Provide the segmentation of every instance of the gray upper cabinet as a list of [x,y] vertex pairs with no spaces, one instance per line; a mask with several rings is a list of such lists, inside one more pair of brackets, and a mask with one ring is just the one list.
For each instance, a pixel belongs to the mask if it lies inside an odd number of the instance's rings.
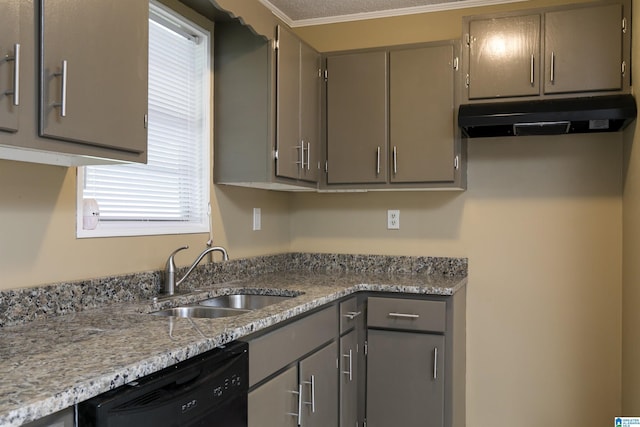
[[351,189],[464,188],[464,175],[455,116],[458,44],[452,40],[413,46],[331,54],[327,58],[326,116],[327,158],[326,189]]
[[455,154],[454,93],[454,47],[449,45],[414,49],[390,51],[390,149],[391,153],[390,178],[391,183],[432,182],[452,182],[455,178],[454,160]]
[[350,184],[383,183],[387,182],[387,133],[388,83],[387,66],[388,56],[386,51],[342,54],[329,56],[326,63],[328,76],[327,89],[327,184]]
[[602,0],[597,2],[491,15],[478,15],[464,18],[466,46],[464,62],[466,83],[465,99],[471,102],[485,102],[489,99],[507,99],[517,97],[528,97],[532,99],[584,96],[630,91],[631,30],[630,19],[631,4],[629,0]]
[[0,130],[5,131],[14,132],[18,130],[18,111],[20,103],[20,45],[19,41],[20,31],[20,0],[0,0],[0,6],[2,9],[0,16]]
[[106,2],[98,0],[76,1],[40,1],[40,52],[41,56],[40,73],[40,135],[94,146],[105,147],[139,154],[146,151],[146,134],[145,117],[147,113],[148,4],[147,0],[113,0]]
[[623,88],[622,70],[623,56],[623,5],[618,3],[545,13],[545,93],[566,93],[588,91],[602,91],[619,90]]
[[277,29],[277,77],[276,148],[277,152],[276,167],[276,175],[282,177],[316,182],[318,177],[318,155],[320,148],[320,55],[280,25]]
[[484,19],[475,19],[469,22],[468,95],[469,99],[479,99],[535,95],[539,94],[539,75],[541,18],[539,14],[531,15]]
[[214,178],[216,183],[274,190],[311,191],[317,188],[319,142],[320,100],[321,81],[318,74],[319,55],[283,27],[274,27],[275,38],[271,41],[256,34],[248,27],[236,20],[216,22],[214,44],[214,112],[214,131],[215,153]]
[[0,132],[0,158],[5,159],[68,166],[146,161],[147,136],[146,132],[148,55],[148,0],[115,0],[108,2],[93,0],[0,0],[2,11],[0,19]]

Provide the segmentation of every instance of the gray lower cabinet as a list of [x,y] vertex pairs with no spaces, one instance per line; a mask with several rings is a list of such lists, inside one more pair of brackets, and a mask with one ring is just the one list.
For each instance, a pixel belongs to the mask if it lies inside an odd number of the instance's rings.
[[299,365],[300,385],[302,404],[302,411],[300,422],[300,427],[324,427],[338,425],[338,389],[337,360],[338,346],[335,341],[322,349],[300,361]]
[[19,89],[20,77],[20,44],[19,40],[20,30],[20,0],[0,0],[0,7],[2,10],[0,17],[0,130],[5,131],[14,132],[18,130],[18,112],[20,101],[20,93]]
[[431,297],[425,298],[409,296],[369,297],[367,309],[367,350],[366,418],[367,427],[385,427],[395,425],[406,427],[463,427],[465,423],[465,292],[460,290],[455,295],[444,298]]
[[299,409],[298,405],[299,401],[298,396],[298,371],[297,366],[293,366],[249,393],[248,400],[249,411],[248,416],[248,427],[294,427],[298,425],[298,413]]
[[359,351],[357,331],[353,330],[340,338],[340,344],[340,427],[356,427],[359,425],[358,396],[358,390],[359,374],[358,369]]
[[392,426],[415,427],[444,427],[444,336],[438,335],[369,329],[368,335],[367,402],[367,427],[385,427]]

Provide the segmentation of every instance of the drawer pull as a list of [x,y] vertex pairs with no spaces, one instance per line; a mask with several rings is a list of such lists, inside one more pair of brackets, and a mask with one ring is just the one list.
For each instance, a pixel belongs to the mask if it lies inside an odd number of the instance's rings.
[[389,315],[389,317],[406,318],[416,319],[420,317],[421,316],[417,314],[399,313],[391,312],[387,315]]
[[433,374],[433,379],[436,380],[437,380],[437,376],[438,354],[438,349],[436,346],[434,349],[434,355]]
[[362,314],[362,312],[348,312],[343,316],[345,317],[349,319],[349,320],[353,320],[354,319]]

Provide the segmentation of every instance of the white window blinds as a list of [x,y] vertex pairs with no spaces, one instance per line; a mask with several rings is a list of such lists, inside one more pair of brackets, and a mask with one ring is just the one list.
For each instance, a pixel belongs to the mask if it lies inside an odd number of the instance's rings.
[[129,223],[128,228],[146,227],[157,231],[143,234],[161,234],[167,226],[182,229],[190,224],[196,227],[185,232],[206,231],[209,192],[210,146],[209,115],[210,92],[209,85],[209,36],[207,32],[153,4],[150,9],[149,34],[148,155],[148,164],[89,166],[84,168],[83,198],[95,199],[99,207],[100,227],[113,228],[114,223]]

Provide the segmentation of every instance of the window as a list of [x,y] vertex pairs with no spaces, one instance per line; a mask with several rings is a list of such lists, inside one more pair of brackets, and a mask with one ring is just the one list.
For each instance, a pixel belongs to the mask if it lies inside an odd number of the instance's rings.
[[150,4],[149,34],[148,153],[148,164],[89,166],[78,168],[78,200],[77,237],[96,237],[207,232],[209,223],[207,214],[210,193],[211,145],[210,118],[210,33],[156,3]]

